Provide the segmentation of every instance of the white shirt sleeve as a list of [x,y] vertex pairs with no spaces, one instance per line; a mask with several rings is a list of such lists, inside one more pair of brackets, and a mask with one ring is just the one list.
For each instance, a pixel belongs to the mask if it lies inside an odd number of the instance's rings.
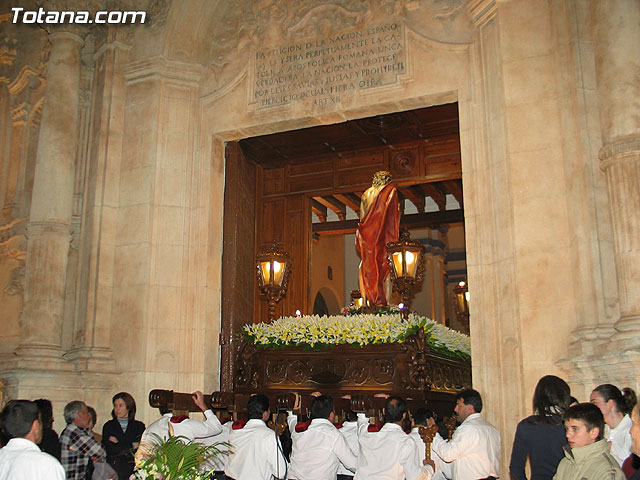
[[400,463],[404,470],[406,480],[429,480],[434,472],[433,468],[429,465],[425,465],[421,466],[420,456],[416,442],[412,438],[407,439],[411,441],[406,441],[400,453]]
[[348,469],[354,473],[357,465],[357,455],[353,452],[346,439],[342,433],[338,431],[339,435],[336,437],[336,441],[333,447],[334,452],[342,464]]
[[209,409],[204,411],[205,421],[203,422],[194,421],[192,425],[190,425],[194,436],[194,438],[203,438],[212,436],[220,434],[223,431],[222,426],[217,416]]
[[467,454],[476,442],[477,433],[475,429],[463,429],[461,425],[456,430],[451,440],[446,442],[439,434],[436,434],[432,442],[432,449],[440,458],[446,462],[451,462]]

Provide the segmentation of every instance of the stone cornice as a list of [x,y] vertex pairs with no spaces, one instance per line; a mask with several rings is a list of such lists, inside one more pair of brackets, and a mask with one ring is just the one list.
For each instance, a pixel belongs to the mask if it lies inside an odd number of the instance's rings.
[[640,137],[635,137],[631,138],[628,138],[607,144],[600,149],[599,153],[599,157],[601,161],[601,169],[605,170],[613,164],[617,160],[630,154],[640,154]]
[[127,84],[133,84],[145,81],[154,80],[159,80],[170,81],[198,88],[204,69],[202,65],[190,63],[168,60],[162,56],[158,56],[142,60],[131,62],[123,66],[122,68]]

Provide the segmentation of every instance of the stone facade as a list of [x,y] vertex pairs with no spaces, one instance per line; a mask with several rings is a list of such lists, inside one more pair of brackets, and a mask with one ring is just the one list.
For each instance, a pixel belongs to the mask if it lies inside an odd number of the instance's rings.
[[[150,388],[214,391],[218,386],[225,141],[458,101],[462,156],[474,385],[485,397],[486,415],[503,433],[506,465],[516,422],[529,413],[533,389],[540,376],[555,373],[569,379],[575,396],[585,400],[591,388],[602,381],[637,388],[640,375],[640,208],[640,79],[636,45],[640,45],[640,8],[637,1],[415,0],[262,1],[150,0],[135,7],[149,12],[145,25],[42,29],[35,25],[13,24],[6,1],[0,12],[0,299],[3,327],[0,336],[0,383],[3,398],[51,397],[59,414],[65,402],[79,397],[96,406],[102,424],[110,410],[110,397],[119,390],[130,391],[138,400],[140,417],[149,423],[155,416],[144,400]],[[36,3],[24,1],[25,9],[37,9]]]

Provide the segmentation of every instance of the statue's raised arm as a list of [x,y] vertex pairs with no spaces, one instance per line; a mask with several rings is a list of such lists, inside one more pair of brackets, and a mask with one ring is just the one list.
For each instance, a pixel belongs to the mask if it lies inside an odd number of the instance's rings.
[[387,258],[386,243],[398,241],[400,214],[398,197],[396,187],[391,184],[391,174],[386,171],[379,171],[374,174],[372,186],[365,191],[361,198],[360,219],[356,233],[356,247],[361,259],[359,271],[359,285],[364,305],[377,306],[387,306],[391,292],[391,286]]

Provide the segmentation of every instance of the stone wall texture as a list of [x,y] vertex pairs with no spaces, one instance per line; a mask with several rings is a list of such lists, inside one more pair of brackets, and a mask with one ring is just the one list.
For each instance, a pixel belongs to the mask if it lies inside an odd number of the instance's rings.
[[[145,24],[42,29],[37,25],[13,23],[10,9],[0,11],[0,383],[2,399],[51,397],[60,429],[64,403],[80,398],[97,407],[100,425],[109,417],[111,396],[122,389],[137,398],[139,417],[148,423],[157,416],[145,402],[150,388],[214,391],[219,386],[225,141],[458,101],[461,141],[474,386],[485,396],[485,416],[503,433],[505,477],[516,422],[530,413],[533,389],[540,376],[553,373],[568,379],[575,397],[585,401],[594,385],[607,382],[637,388],[640,377],[640,130],[638,58],[640,6],[637,1],[503,0],[316,0],[307,2],[166,0],[138,3],[149,14]],[[34,2],[24,1],[24,9],[38,9]]]

